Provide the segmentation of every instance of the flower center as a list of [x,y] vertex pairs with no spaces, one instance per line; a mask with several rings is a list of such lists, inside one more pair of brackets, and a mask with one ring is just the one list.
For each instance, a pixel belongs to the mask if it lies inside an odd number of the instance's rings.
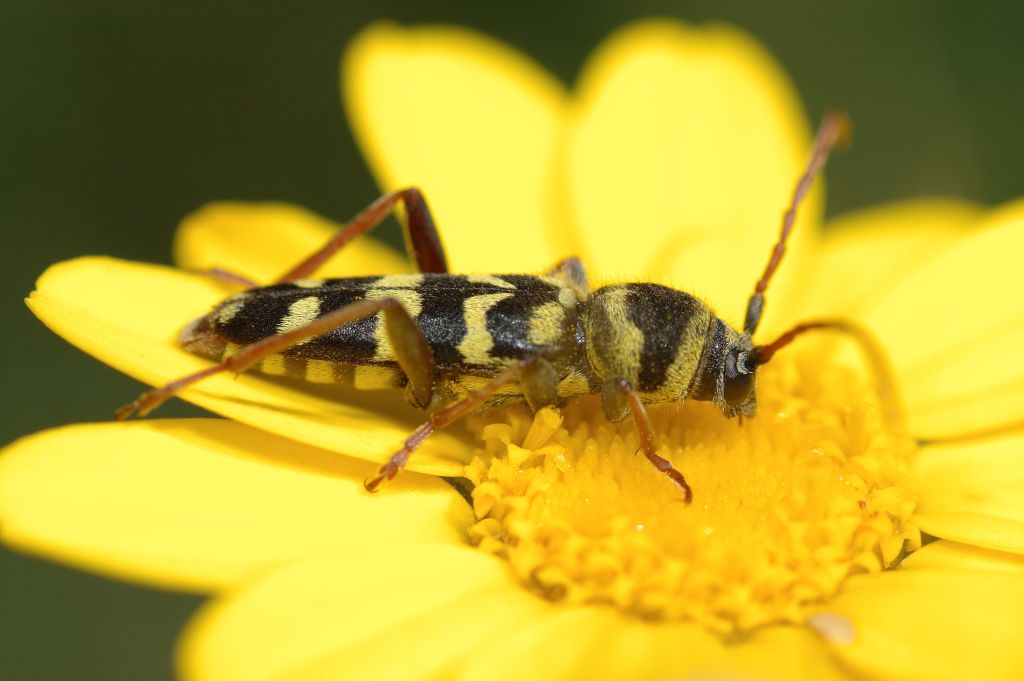
[[814,605],[832,596],[851,573],[885,570],[920,545],[920,536],[910,517],[916,503],[908,468],[916,447],[907,435],[884,421],[877,396],[858,373],[832,365],[824,354],[792,356],[779,358],[759,371],[757,416],[742,422],[727,418],[708,403],[688,402],[648,408],[658,439],[658,451],[682,471],[693,490],[693,503],[686,506],[678,488],[643,458],[632,419],[614,425],[605,421],[596,397],[578,401],[561,410],[548,408],[533,416],[514,410],[478,420],[483,447],[467,467],[477,520],[469,535],[478,548],[506,559],[523,584],[551,600],[573,603],[607,603],[647,619],[688,619],[724,635],[770,623],[804,621]]

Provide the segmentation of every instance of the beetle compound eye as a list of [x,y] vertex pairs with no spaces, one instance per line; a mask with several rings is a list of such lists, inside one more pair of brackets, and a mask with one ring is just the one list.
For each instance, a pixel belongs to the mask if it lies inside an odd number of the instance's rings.
[[724,386],[724,396],[727,403],[731,406],[737,406],[743,403],[748,399],[752,392],[754,387],[754,373],[747,374],[738,374],[730,379],[727,375]]
[[724,376],[724,397],[727,404],[734,406],[744,403],[752,393],[754,386],[754,373],[752,367],[748,369],[746,355],[739,352],[731,352],[726,358]]

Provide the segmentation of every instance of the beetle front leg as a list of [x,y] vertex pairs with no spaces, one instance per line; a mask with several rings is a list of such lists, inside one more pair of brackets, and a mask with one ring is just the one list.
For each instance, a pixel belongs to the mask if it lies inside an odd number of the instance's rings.
[[640,440],[642,449],[646,457],[656,469],[668,476],[684,492],[684,502],[688,504],[692,501],[692,491],[681,472],[676,469],[669,460],[657,454],[654,430],[642,401],[633,388],[630,382],[623,378],[613,378],[606,382],[602,395],[602,404],[606,417],[611,421],[620,421],[628,412],[632,413]]

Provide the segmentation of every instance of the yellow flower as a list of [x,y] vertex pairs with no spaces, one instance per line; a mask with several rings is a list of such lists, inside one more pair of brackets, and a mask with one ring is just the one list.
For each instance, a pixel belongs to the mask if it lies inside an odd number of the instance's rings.
[[[432,438],[410,461],[410,470],[472,480],[473,510],[440,479],[409,471],[375,498],[359,490],[370,465],[340,455],[381,462],[421,418],[392,395],[346,394],[254,376],[210,378],[182,396],[236,421],[202,419],[71,426],[22,439],[0,457],[0,537],[14,547],[148,584],[220,594],[187,629],[180,653],[184,677],[233,681],[340,678],[821,679],[1017,679],[1024,675],[1018,630],[1024,614],[1024,362],[1024,307],[1017,264],[1024,240],[1024,203],[987,213],[951,200],[909,202],[851,216],[819,234],[820,191],[806,204],[787,260],[769,292],[764,338],[812,314],[845,314],[874,330],[891,356],[913,438],[881,417],[879,399],[845,348],[807,339],[766,366],[758,389],[761,413],[739,426],[702,403],[651,409],[662,449],[684,471],[696,493],[693,506],[680,505],[670,484],[635,456],[636,436],[629,424],[607,425],[591,399],[531,416],[515,409],[477,417]],[[456,271],[540,271],[568,253],[583,256],[593,281],[633,279],[668,283],[704,296],[724,319],[735,322],[776,235],[776,220],[810,146],[807,126],[785,77],[755,43],[732,29],[651,22],[626,28],[597,50],[572,94],[511,49],[459,29],[373,27],[360,36],[345,57],[343,86],[354,129],[383,188],[420,184],[432,203]],[[87,257],[55,266],[41,277],[28,305],[50,328],[102,360],[154,386],[207,365],[173,346],[177,329],[225,295],[219,285],[179,270]],[[187,219],[176,243],[177,262],[187,268],[224,266],[267,281],[314,249],[334,226],[290,206],[220,204]],[[407,265],[388,249],[363,239],[338,256],[326,273],[354,275],[402,271]],[[939,539],[919,548],[921,531]]]

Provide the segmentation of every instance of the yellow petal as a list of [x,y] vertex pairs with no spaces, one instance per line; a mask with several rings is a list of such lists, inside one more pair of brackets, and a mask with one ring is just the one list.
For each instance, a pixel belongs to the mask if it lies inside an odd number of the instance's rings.
[[507,633],[467,660],[466,667],[459,676],[460,681],[522,681],[524,675],[521,666],[523,660],[535,661],[529,678],[539,681],[579,678],[576,672],[589,658],[598,653],[602,644],[618,622],[612,611],[592,608],[568,608],[556,608],[544,614],[528,626]]
[[[79,348],[118,369],[151,385],[158,385],[211,366],[209,362],[179,350],[174,341],[180,328],[212,307],[225,294],[222,288],[207,278],[164,267],[93,257],[73,260],[53,266],[43,274],[27,304],[48,327]],[[326,386],[315,388],[301,382],[268,379],[253,373],[237,377],[217,375],[181,393],[183,398],[225,416],[289,438],[365,460],[384,461],[425,416],[406,406],[400,392],[361,392]],[[461,475],[460,457],[468,455],[468,445],[451,434],[457,426],[429,438],[411,459],[409,469],[443,475]]]
[[184,677],[193,681],[288,681],[334,679],[435,679],[503,634],[526,628],[552,606],[514,585],[502,563],[472,549],[433,545],[399,547],[375,547],[288,566],[206,608],[187,630],[179,654]]
[[580,660],[574,680],[599,679],[610,681],[634,678],[662,679],[678,677],[716,667],[721,654],[720,642],[707,632],[694,625],[686,623],[658,623],[644,622],[619,614],[617,625],[596,641],[596,645],[586,659]]
[[[223,202],[208,205],[184,219],[177,233],[174,246],[175,262],[185,269],[202,270],[219,267],[251,278],[261,283],[270,283],[320,248],[341,226],[296,206],[273,203],[245,203]],[[410,272],[409,263],[392,249],[369,237],[362,237],[345,246],[315,276],[360,276]],[[366,206],[355,205],[350,207],[353,215]],[[377,197],[367,196],[366,205]]]
[[500,564],[476,552],[426,546],[395,549],[374,548],[360,553],[291,566],[208,609],[194,624],[184,641],[182,657],[186,678],[237,681],[275,681],[330,678],[397,679],[437,678],[441,670],[462,680],[522,677],[522,659],[531,660],[531,679],[624,679],[712,668],[721,648],[716,639],[693,625],[643,623],[606,608],[559,606],[540,600],[512,582]]
[[915,465],[915,476],[920,503],[914,517],[924,532],[948,539],[988,548],[1024,554],[1024,432],[1019,431],[1005,436],[928,447],[922,451]]
[[978,571],[991,570],[1010,572],[1024,577],[1024,556],[1017,554],[981,548],[945,540],[937,540],[926,545],[909,556],[900,567],[905,570],[934,570],[941,571],[962,570]]
[[900,280],[883,296],[863,309],[863,321],[880,336],[900,376],[912,431],[926,440],[979,432],[1024,422],[1024,363],[1017,360],[1024,342],[1024,296],[1019,295],[1021,284],[1019,256],[1024,250],[1024,200],[995,212],[954,248],[942,252]]
[[458,677],[462,681],[514,681],[523,677],[522,659],[532,661],[530,679],[548,680],[577,679],[617,681],[621,679],[772,679],[776,681],[842,681],[849,678],[835,664],[821,640],[806,629],[797,627],[770,627],[760,630],[749,640],[724,645],[717,638],[695,626],[687,623],[642,622],[609,608],[568,606],[552,609],[529,626],[507,634],[470,658]]
[[515,681],[523,679],[523,660],[531,660],[530,679],[557,681],[565,679],[609,680],[676,677],[687,672],[705,671],[717,664],[722,648],[717,639],[694,625],[639,622],[610,608],[594,607],[568,606],[553,608],[528,626],[507,633],[467,660],[458,678],[462,681]]
[[985,679],[989,681],[1015,681],[1024,677],[1024,652],[1020,645],[1020,624],[1024,619],[1024,580],[1021,575],[995,571],[955,570],[908,570],[867,575],[851,579],[842,592],[827,608],[831,615],[851,622],[853,643],[831,642],[831,650],[843,664],[868,677],[904,681],[961,681],[965,679]]
[[421,187],[433,212],[454,272],[540,271],[549,267],[566,252],[553,182],[556,141],[562,123],[565,93],[556,80],[518,51],[466,29],[439,26],[407,29],[390,24],[376,24],[359,35],[350,45],[343,60],[342,84],[345,106],[357,140],[381,188],[390,190],[408,186]]
[[770,626],[755,632],[750,640],[729,646],[727,661],[721,676],[715,678],[757,681],[765,679],[776,681],[848,681],[851,677],[838,666],[818,637],[805,627],[787,626]]
[[471,516],[466,503],[447,485],[438,479],[410,473],[394,483],[394,493],[371,496],[360,488],[369,467],[364,463],[283,439],[227,420],[193,419],[69,426],[23,438],[6,449],[0,459],[0,535],[9,546],[103,573],[159,586],[197,591],[218,589],[281,563],[346,547],[417,541],[458,542]]
[[[729,320],[741,322],[745,304],[766,263],[779,230],[780,218],[809,155],[810,136],[795,93],[776,63],[755,41],[734,29],[721,26],[693,29],[673,22],[651,21],[630,26],[608,39],[589,60],[580,81],[579,94],[569,145],[569,198],[588,250],[584,253],[599,279],[613,277],[647,278],[703,295]],[[821,211],[821,192],[817,188],[802,209],[787,258],[770,290],[767,308],[771,317],[788,308],[788,293],[814,236]]]
[[885,297],[893,284],[935,256],[959,244],[981,212],[977,206],[965,202],[946,199],[925,199],[894,203],[857,212],[837,219],[828,225],[815,264],[814,273],[802,304],[800,319],[854,313],[864,301],[873,301]]

